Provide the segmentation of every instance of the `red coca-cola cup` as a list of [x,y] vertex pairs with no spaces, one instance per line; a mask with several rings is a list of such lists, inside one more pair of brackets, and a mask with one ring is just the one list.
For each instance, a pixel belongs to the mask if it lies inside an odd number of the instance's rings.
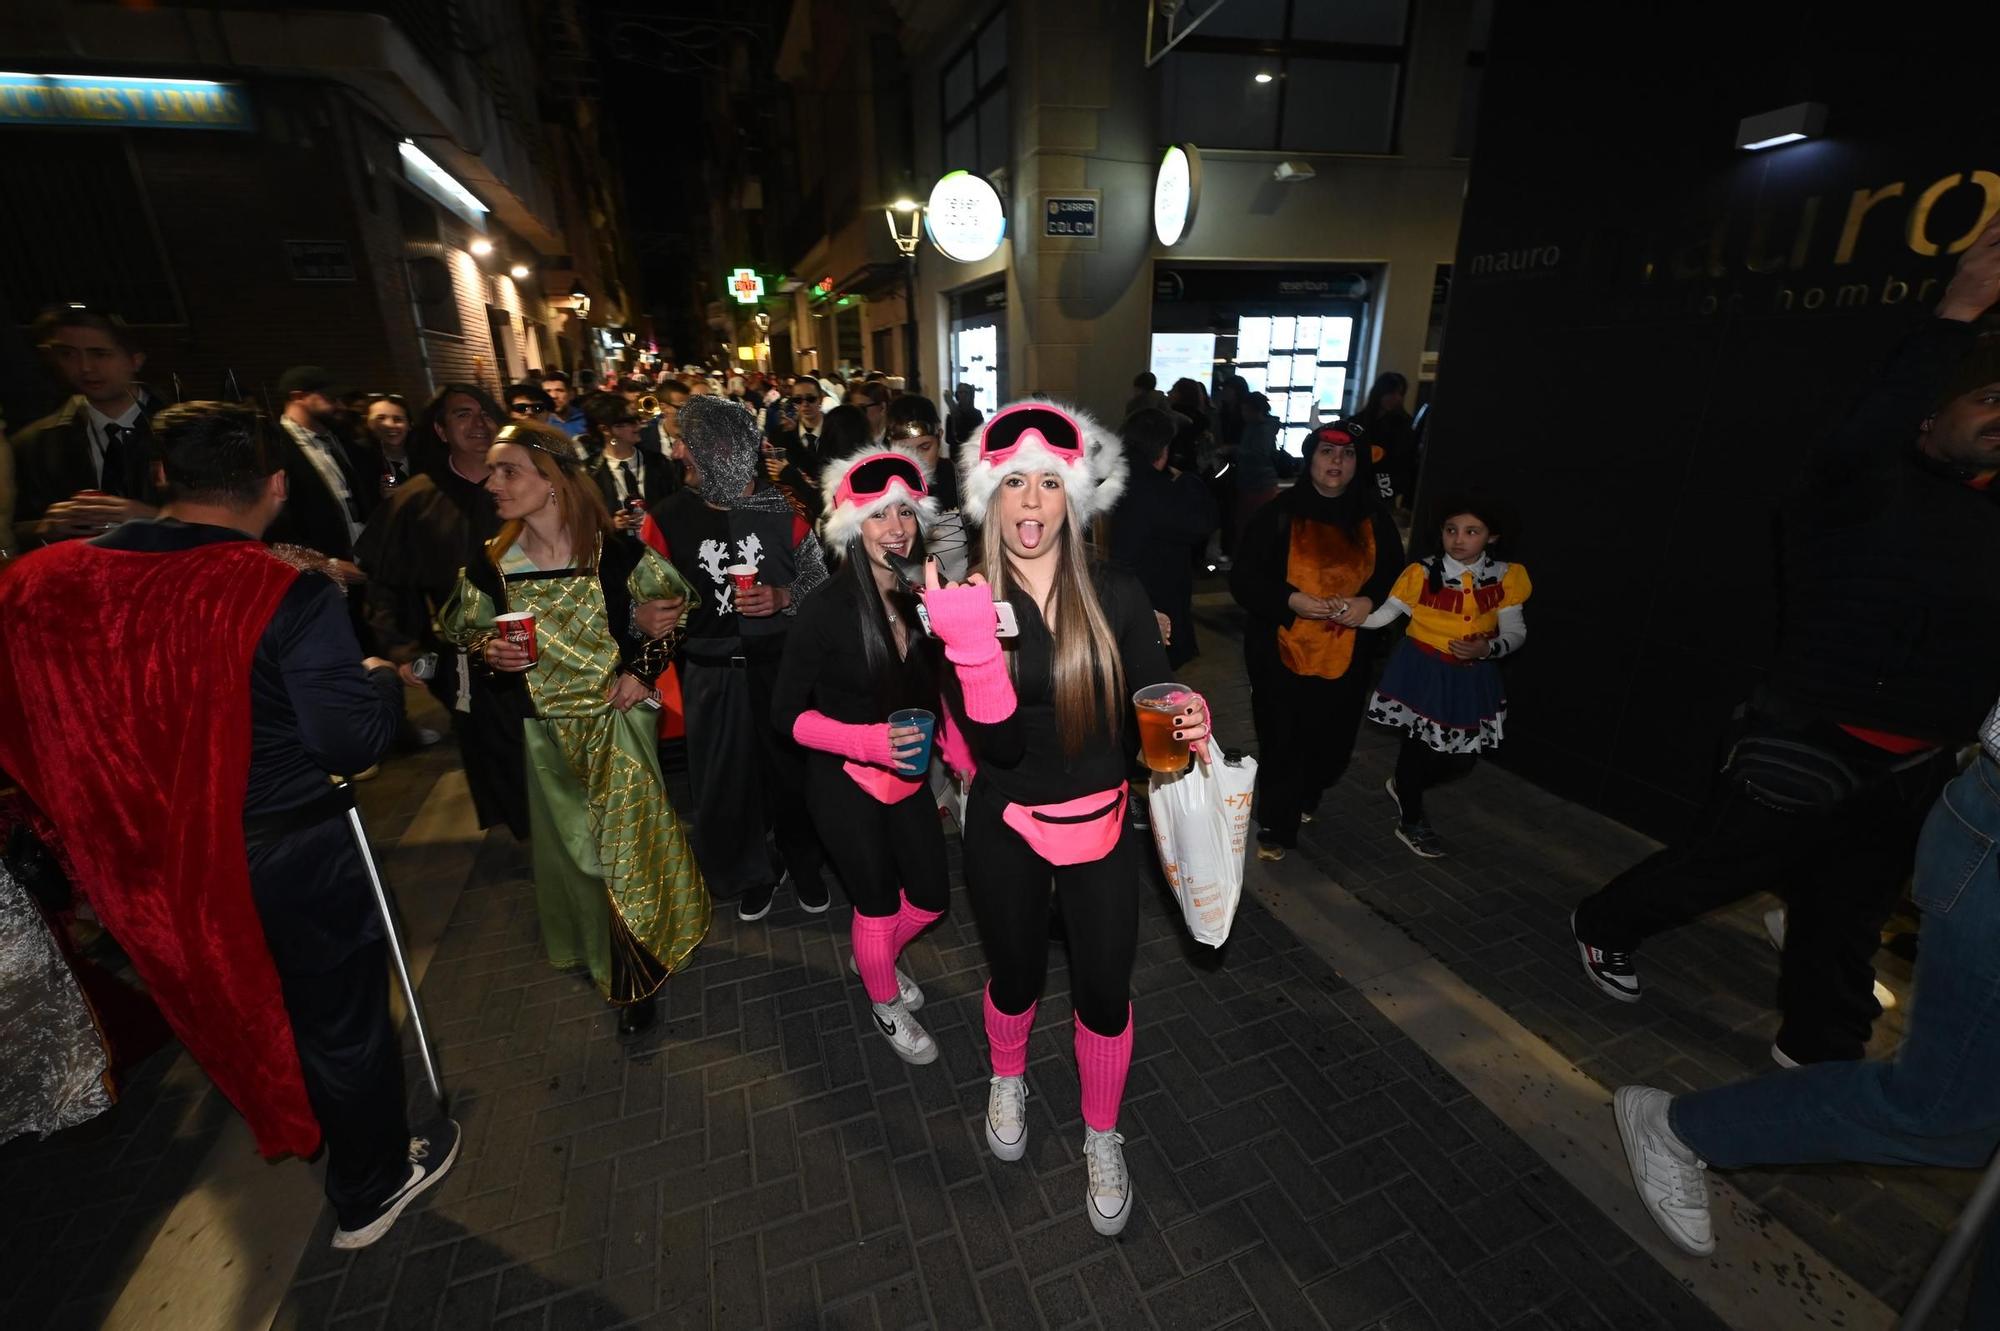
[[538,646],[535,616],[530,612],[514,612],[496,616],[495,627],[503,641],[526,652],[529,664],[534,664],[538,659]]
[[724,571],[738,594],[745,593],[752,589],[757,583],[757,571],[754,565],[738,564],[728,567]]

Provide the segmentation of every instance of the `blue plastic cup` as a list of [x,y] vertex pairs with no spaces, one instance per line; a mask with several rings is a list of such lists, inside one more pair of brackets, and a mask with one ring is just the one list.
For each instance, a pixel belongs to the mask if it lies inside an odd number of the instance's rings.
[[899,770],[904,774],[913,776],[927,771],[930,765],[933,746],[933,737],[936,721],[934,714],[923,709],[908,709],[894,712],[889,719],[890,728],[914,727],[922,730],[923,744],[921,751],[907,760]]

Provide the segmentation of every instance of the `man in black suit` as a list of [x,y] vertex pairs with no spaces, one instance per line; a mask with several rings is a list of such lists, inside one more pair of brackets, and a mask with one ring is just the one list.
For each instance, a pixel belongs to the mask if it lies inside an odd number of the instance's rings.
[[125,520],[154,516],[159,496],[153,481],[154,448],[149,417],[162,406],[136,380],[146,358],[126,324],[113,313],[68,304],[44,311],[34,326],[34,340],[75,395],[55,413],[29,426],[14,437],[15,526],[22,551],[62,540],[95,536]]
[[640,423],[631,406],[618,394],[596,394],[585,401],[590,431],[603,445],[586,466],[620,529],[636,537],[645,509],[678,487],[673,473],[674,465],[662,456],[638,448]]
[[341,393],[334,377],[319,366],[299,366],[287,371],[278,384],[283,400],[281,458],[288,482],[289,501],[266,537],[270,543],[300,545],[331,560],[330,574],[349,588],[365,579],[353,557],[354,545],[379,494],[379,487],[365,476],[335,427]]
[[820,436],[824,428],[824,397],[818,380],[809,375],[802,375],[796,379],[791,390],[790,401],[796,412],[796,428],[778,431],[771,441],[784,456],[787,462],[815,484],[823,467]]

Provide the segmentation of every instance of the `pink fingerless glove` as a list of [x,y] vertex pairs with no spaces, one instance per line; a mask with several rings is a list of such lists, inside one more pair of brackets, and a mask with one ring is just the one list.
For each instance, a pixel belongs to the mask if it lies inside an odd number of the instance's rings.
[[894,771],[899,770],[887,723],[856,724],[839,722],[816,710],[808,710],[800,714],[793,726],[793,738],[803,746]]
[[983,586],[957,586],[923,592],[923,603],[932,630],[944,645],[946,658],[955,666],[964,696],[967,720],[991,725],[1004,720],[1015,711],[1016,698],[997,635],[998,620],[990,590]]

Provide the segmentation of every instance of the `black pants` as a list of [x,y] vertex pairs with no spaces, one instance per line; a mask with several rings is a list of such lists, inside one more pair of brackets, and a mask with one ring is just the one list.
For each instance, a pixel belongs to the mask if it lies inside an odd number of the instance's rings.
[[1258,744],[1258,840],[1289,848],[1296,846],[1301,813],[1316,809],[1325,791],[1339,782],[1351,758],[1369,692],[1364,669],[1356,661],[1344,675],[1334,680],[1296,675],[1280,666],[1265,667],[1252,673],[1252,713]]
[[1946,754],[1916,768],[1883,775],[1833,810],[1803,813],[1781,811],[1748,796],[1733,780],[1721,780],[1704,808],[1696,832],[1686,843],[1657,852],[1578,905],[1575,923],[1580,938],[1611,950],[1632,951],[1646,938],[1759,891],[1774,891],[1788,903],[1788,919],[1778,991],[1782,1022],[1776,1043],[1800,1062],[1861,1058],[1879,1006],[1873,996],[1873,959],[1881,931],[1911,870],[1915,845],[1923,820],[1953,768]]
[[252,890],[279,975],[309,1102],[321,1125],[327,1156],[326,1193],[343,1223],[358,1221],[405,1182],[409,1172],[409,1128],[401,1046],[391,1021],[387,946],[351,830],[344,819],[334,819],[250,848]]
[[857,913],[878,918],[897,914],[903,893],[917,909],[942,913],[949,902],[948,858],[937,806],[927,785],[901,801],[886,805],[864,791],[842,769],[840,760],[813,755],[808,761],[808,800],[821,840]]
[[690,783],[695,807],[689,836],[713,897],[726,900],[777,882],[781,871],[771,852],[771,841],[796,884],[816,885],[821,879],[823,854],[804,801],[804,755],[788,737],[780,736],[770,722],[771,692],[777,663],[707,664],[689,660],[681,673]]
[[1083,1024],[1099,1035],[1116,1036],[1127,1027],[1138,922],[1139,850],[1128,825],[1111,853],[1096,862],[1056,867],[1034,852],[1001,818],[1006,801],[986,783],[975,780],[967,802],[964,860],[967,888],[990,971],[992,1001],[1003,1014],[1020,1014],[1040,999],[1046,978],[1052,893],[1059,898],[1066,931],[1072,1004]]
[[1424,795],[1430,789],[1457,780],[1470,773],[1477,761],[1477,755],[1445,753],[1433,749],[1415,736],[1405,735],[1400,747],[1394,774],[1397,800],[1406,824],[1425,820]]

